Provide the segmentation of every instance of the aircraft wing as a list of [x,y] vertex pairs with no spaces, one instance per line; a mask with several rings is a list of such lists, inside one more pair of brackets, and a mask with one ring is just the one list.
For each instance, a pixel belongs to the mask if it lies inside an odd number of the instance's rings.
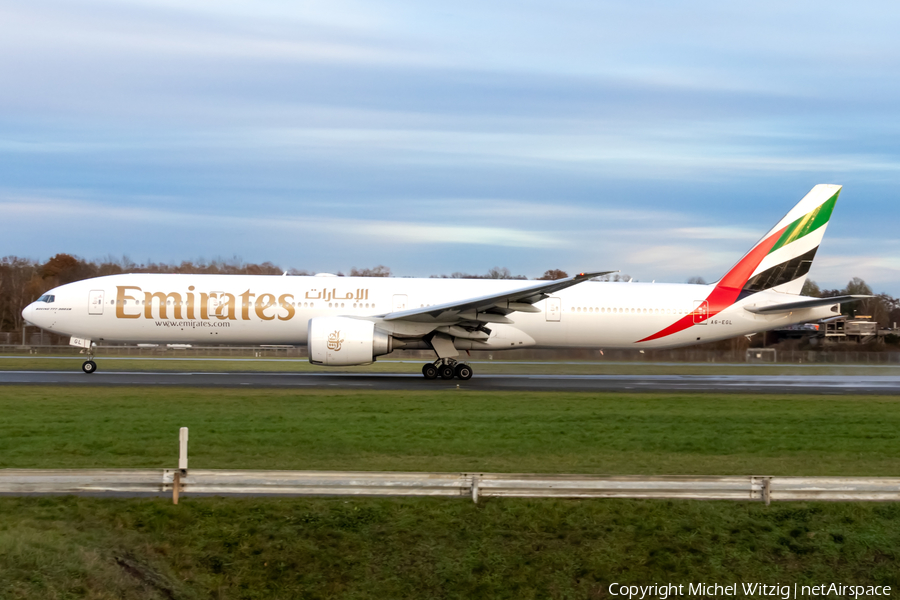
[[583,273],[563,279],[535,283],[496,294],[467,299],[443,304],[389,313],[381,317],[385,321],[395,321],[399,320],[424,323],[439,323],[446,324],[464,321],[478,321],[488,323],[512,323],[505,315],[518,311],[523,312],[541,312],[533,304],[556,292],[590,279],[618,271],[603,271],[605,272]]
[[869,295],[846,295],[827,298],[817,298],[758,307],[753,306],[744,308],[748,311],[757,314],[766,314],[784,312],[788,312],[821,306],[826,306],[850,302],[861,299],[873,297]]

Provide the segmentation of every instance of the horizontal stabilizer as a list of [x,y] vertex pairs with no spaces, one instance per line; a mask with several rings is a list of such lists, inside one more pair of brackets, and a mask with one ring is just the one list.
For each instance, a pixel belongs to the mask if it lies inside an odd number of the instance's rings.
[[788,312],[821,306],[826,306],[845,303],[872,297],[869,295],[846,295],[826,298],[817,298],[799,301],[776,304],[761,307],[753,306],[744,307],[747,311],[758,314],[766,314],[773,313]]

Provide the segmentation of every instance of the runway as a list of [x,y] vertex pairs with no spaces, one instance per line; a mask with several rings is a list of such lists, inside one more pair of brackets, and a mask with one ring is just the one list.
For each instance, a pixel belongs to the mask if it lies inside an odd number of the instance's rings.
[[425,380],[420,374],[396,373],[363,374],[359,373],[165,372],[99,372],[89,375],[76,371],[0,371],[0,386],[14,384],[72,386],[181,386],[242,388],[323,388],[328,389],[416,391],[451,390],[532,392],[669,392],[797,394],[847,395],[856,394],[900,394],[900,376],[808,375],[547,375],[476,374],[470,381],[448,380]]

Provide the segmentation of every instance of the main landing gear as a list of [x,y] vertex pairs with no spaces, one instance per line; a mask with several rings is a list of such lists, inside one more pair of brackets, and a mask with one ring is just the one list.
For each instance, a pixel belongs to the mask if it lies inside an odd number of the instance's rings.
[[453,359],[439,359],[433,363],[426,363],[422,368],[422,373],[426,379],[433,380],[439,377],[445,380],[449,380],[455,377],[461,380],[470,380],[474,372],[468,364],[461,363]]

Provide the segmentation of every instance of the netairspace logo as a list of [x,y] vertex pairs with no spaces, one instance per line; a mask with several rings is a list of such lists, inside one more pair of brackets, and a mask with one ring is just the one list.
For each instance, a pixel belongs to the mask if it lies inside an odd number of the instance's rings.
[[778,598],[785,600],[794,600],[801,598],[829,596],[833,595],[846,598],[889,597],[891,593],[891,586],[854,585],[839,583],[826,583],[815,585],[748,583],[734,583],[725,585],[714,583],[631,585],[612,583],[609,587],[610,595],[636,600],[652,599],[663,600],[672,597],[692,597],[739,596],[743,597]]

